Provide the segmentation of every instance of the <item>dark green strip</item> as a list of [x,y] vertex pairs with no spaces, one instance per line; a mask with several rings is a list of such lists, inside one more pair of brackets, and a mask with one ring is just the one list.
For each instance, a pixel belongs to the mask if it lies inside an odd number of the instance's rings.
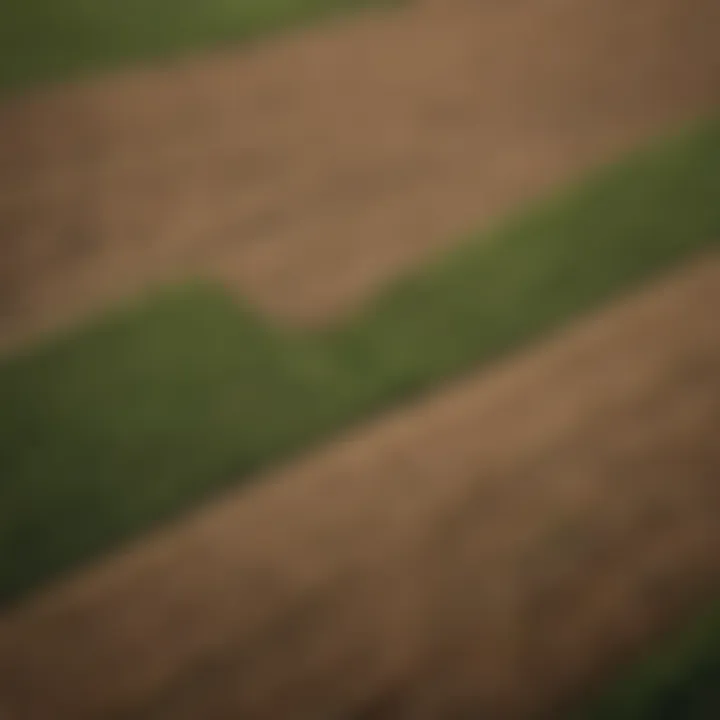
[[63,571],[89,559],[231,485],[350,424],[432,386],[455,373],[475,368],[523,345],[686,257],[716,247],[720,234],[720,122],[714,121],[630,159],[491,232],[469,238],[460,248],[388,289],[356,316],[334,330],[313,335],[274,329],[214,287],[201,284],[172,288],[23,355],[0,364],[0,600],[7,602]]
[[244,43],[280,29],[305,23],[340,12],[361,7],[396,4],[396,0],[4,0],[0,5],[0,92],[6,92],[49,81],[61,80],[90,72],[232,43]]

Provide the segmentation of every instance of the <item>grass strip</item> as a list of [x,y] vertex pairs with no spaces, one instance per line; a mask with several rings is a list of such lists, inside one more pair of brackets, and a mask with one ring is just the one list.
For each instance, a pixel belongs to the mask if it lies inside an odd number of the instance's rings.
[[456,249],[392,285],[356,315],[325,332],[295,332],[273,326],[211,284],[193,283],[150,295],[91,324],[0,362],[0,602],[6,603],[73,566],[86,561],[230,486],[355,422],[436,385],[440,381],[506,354],[694,253],[716,246],[720,234],[720,120],[715,120],[645,149],[489,232],[470,237]]
[[281,29],[305,23],[343,11],[374,5],[391,5],[395,0],[61,0],[8,0],[0,4],[0,92],[8,92],[45,82],[69,78],[90,72],[206,48],[248,41]]

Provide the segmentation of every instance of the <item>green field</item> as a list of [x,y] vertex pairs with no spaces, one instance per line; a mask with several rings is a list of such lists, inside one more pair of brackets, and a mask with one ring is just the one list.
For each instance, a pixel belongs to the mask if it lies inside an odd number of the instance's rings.
[[7,603],[63,571],[89,559],[277,461],[450,376],[474,368],[524,344],[682,258],[715,245],[720,234],[720,121],[715,121],[636,154],[580,186],[543,203],[488,233],[469,238],[452,252],[389,287],[360,312],[331,330],[313,333],[292,332],[271,325],[217,288],[201,282],[159,291],[90,325],[0,364],[0,602]]
[[714,720],[720,717],[720,604],[716,604],[689,627],[679,633],[675,633],[649,657],[621,674],[613,687],[592,702],[590,711],[580,711],[574,720]]
[[57,80],[100,69],[126,66],[130,62],[137,62],[220,45],[246,41],[269,32],[341,11],[365,6],[393,4],[395,0],[122,0],[4,0],[0,5],[0,93],[38,83]]

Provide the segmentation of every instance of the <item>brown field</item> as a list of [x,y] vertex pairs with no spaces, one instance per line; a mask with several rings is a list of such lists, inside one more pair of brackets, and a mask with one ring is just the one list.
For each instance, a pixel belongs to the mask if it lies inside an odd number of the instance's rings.
[[[505,365],[467,379],[357,431],[88,569],[0,615],[0,718],[12,720],[424,720],[540,718],[583,691],[720,585],[720,360],[720,256],[711,254]],[[349,310],[397,273],[539,194],[625,151],[646,137],[720,107],[720,4],[715,0],[524,0],[501,2],[428,0],[391,13],[372,13],[247,49],[26,94],[0,105],[0,351],[8,351],[153,284],[202,272],[230,284],[264,311],[286,322],[316,324]]]
[[720,580],[720,343],[715,311],[720,305],[720,256],[714,253],[564,333],[524,357],[461,382],[266,477],[262,481],[49,590],[0,618],[0,703],[11,720],[192,719],[498,718],[537,718],[586,687],[602,672],[691,608]]
[[397,11],[370,13],[235,53],[226,53],[27,94],[0,105],[0,346],[9,349],[47,329],[67,324],[147,285],[203,272],[232,284],[265,311],[294,322],[319,322],[348,309],[399,271],[543,191],[619,154],[645,137],[717,107],[720,102],[720,4],[715,0],[534,0],[505,2],[430,0]]

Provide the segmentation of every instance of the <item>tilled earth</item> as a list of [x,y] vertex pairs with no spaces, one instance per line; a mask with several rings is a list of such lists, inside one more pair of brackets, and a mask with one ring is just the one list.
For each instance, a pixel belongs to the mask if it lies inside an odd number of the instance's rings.
[[234,53],[227,52],[17,96],[0,105],[0,348],[10,349],[151,285],[195,274],[208,274],[227,282],[268,313],[289,322],[318,323],[347,311],[400,271],[535,196],[610,159],[649,136],[720,107],[720,3],[713,0],[515,0],[509,2],[428,0],[398,10],[369,12]]
[[0,617],[0,708],[17,720],[128,718],[154,720],[409,718],[539,718],[576,696],[663,629],[689,613],[720,581],[720,342],[715,314],[720,304],[720,254],[710,255],[554,338],[526,356],[460,382],[265,477],[257,483],[49,590]]
[[[668,625],[686,616],[720,582],[720,340],[715,314],[720,302],[720,259],[712,254],[506,365],[469,378],[357,431],[164,530],[0,615],[0,716],[14,720],[189,719],[538,718],[578,694]],[[340,316],[397,273],[506,211],[663,130],[720,107],[720,5],[714,0],[518,0],[503,3],[429,0],[389,13],[369,13],[252,48],[18,96],[0,105],[0,349],[8,351],[156,283],[200,273],[218,277],[282,322],[311,324]]]

